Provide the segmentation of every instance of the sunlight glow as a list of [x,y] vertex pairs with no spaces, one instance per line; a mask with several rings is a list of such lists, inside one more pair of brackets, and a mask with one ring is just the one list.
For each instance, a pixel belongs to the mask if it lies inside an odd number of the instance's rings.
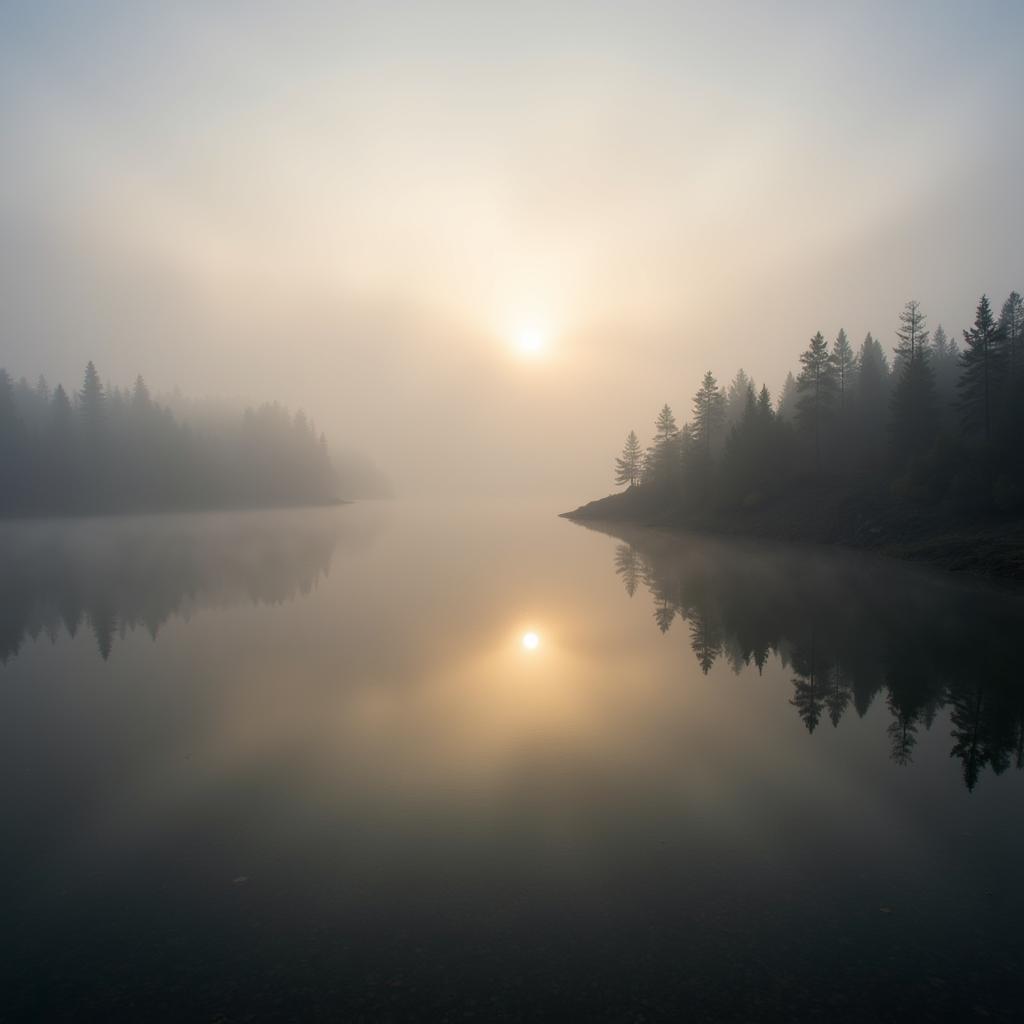
[[536,633],[531,631],[526,633],[522,636],[521,643],[524,649],[531,651],[536,650],[540,644],[540,636]]
[[518,347],[521,354],[525,356],[535,356],[539,355],[543,352],[545,345],[545,339],[543,333],[537,329],[533,328],[529,328],[521,331],[518,340]]

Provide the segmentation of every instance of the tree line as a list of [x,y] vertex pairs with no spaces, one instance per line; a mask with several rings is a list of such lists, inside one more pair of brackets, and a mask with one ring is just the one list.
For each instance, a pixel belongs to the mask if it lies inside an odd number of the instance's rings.
[[1013,291],[996,317],[986,295],[978,301],[972,327],[963,331],[962,347],[939,325],[932,334],[919,302],[908,301],[899,316],[891,364],[880,342],[869,333],[856,351],[842,328],[830,344],[819,330],[800,354],[798,375],[788,374],[776,400],[741,369],[725,388],[711,371],[706,372],[692,400],[690,418],[680,426],[668,403],[659,410],[651,443],[646,448],[631,430],[615,466],[616,484],[643,488],[682,511],[732,507],[755,508],[801,483],[830,483],[916,502],[941,502],[969,512],[1024,510],[1024,318],[1024,299]]
[[23,378],[16,382],[0,367],[0,515],[93,513],[115,511],[325,502],[336,499],[338,483],[325,438],[301,410],[293,415],[275,402],[248,409],[239,417],[178,418],[168,406],[155,400],[141,375],[130,389],[105,385],[91,360],[85,368],[81,388],[69,394],[60,383],[52,390],[43,376],[32,386]]

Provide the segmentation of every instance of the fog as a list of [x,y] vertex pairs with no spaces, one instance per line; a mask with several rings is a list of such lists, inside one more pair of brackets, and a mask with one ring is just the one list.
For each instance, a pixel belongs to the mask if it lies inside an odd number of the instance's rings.
[[813,332],[873,333],[891,351],[899,310],[911,297],[956,337],[986,290],[999,302],[1019,283],[1024,139],[1019,130],[1021,7],[1011,3],[870,5],[822,10],[821,5],[593,4],[266,4],[8,4],[0,10],[0,124],[5,170],[0,182],[0,363],[12,373],[77,388],[86,360],[93,359],[105,381],[127,386],[141,372],[154,390],[245,404],[275,399],[307,411],[337,447],[363,451],[386,470],[403,496],[441,492],[544,495],[567,502],[611,490],[613,459],[630,427],[646,439],[662,402],[684,414],[706,368],[726,382],[740,366],[775,395]]

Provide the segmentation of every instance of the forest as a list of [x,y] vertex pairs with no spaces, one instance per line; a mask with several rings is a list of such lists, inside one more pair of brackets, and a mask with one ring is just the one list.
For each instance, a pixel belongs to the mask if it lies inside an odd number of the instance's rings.
[[53,390],[42,376],[34,386],[23,378],[14,383],[5,369],[0,370],[0,515],[13,516],[235,507],[334,502],[340,485],[324,436],[301,410],[293,415],[277,403],[264,404],[235,416],[222,411],[181,415],[154,398],[141,375],[130,389],[106,385],[90,360],[79,389],[70,393],[59,383]]
[[690,418],[680,426],[668,403],[657,414],[653,439],[645,448],[632,430],[616,463],[615,481],[628,491],[577,511],[582,516],[701,524],[734,519],[775,535],[849,541],[854,533],[891,532],[899,524],[905,540],[916,524],[920,529],[1016,517],[1024,508],[1024,299],[1013,291],[996,314],[983,294],[961,345],[939,325],[931,333],[921,304],[910,300],[899,315],[891,359],[871,332],[856,349],[842,328],[831,342],[817,331],[799,356],[798,374],[788,373],[777,399],[740,369],[726,388],[708,370],[693,398]]

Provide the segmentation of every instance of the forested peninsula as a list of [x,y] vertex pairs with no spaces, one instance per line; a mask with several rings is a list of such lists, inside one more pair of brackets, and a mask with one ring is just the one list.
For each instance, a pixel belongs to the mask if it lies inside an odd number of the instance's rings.
[[919,302],[910,300],[899,315],[892,361],[870,332],[856,350],[842,328],[831,343],[818,331],[800,355],[798,375],[788,374],[777,400],[740,370],[726,389],[709,370],[693,398],[691,418],[680,426],[667,403],[657,415],[653,439],[646,448],[632,430],[616,463],[615,481],[627,489],[564,514],[570,519],[634,523],[787,540],[842,544],[987,576],[1024,580],[1024,300],[1014,291],[995,314],[987,296],[981,297],[961,346],[939,325],[932,334]]
[[23,378],[16,382],[0,367],[0,516],[67,515],[336,503],[345,485],[332,462],[325,437],[301,410],[293,414],[275,402],[234,414],[219,408],[190,407],[182,400],[184,413],[156,400],[140,375],[129,389],[105,385],[92,361],[88,362],[80,388],[69,393],[61,384],[52,389],[42,376],[33,386]]

